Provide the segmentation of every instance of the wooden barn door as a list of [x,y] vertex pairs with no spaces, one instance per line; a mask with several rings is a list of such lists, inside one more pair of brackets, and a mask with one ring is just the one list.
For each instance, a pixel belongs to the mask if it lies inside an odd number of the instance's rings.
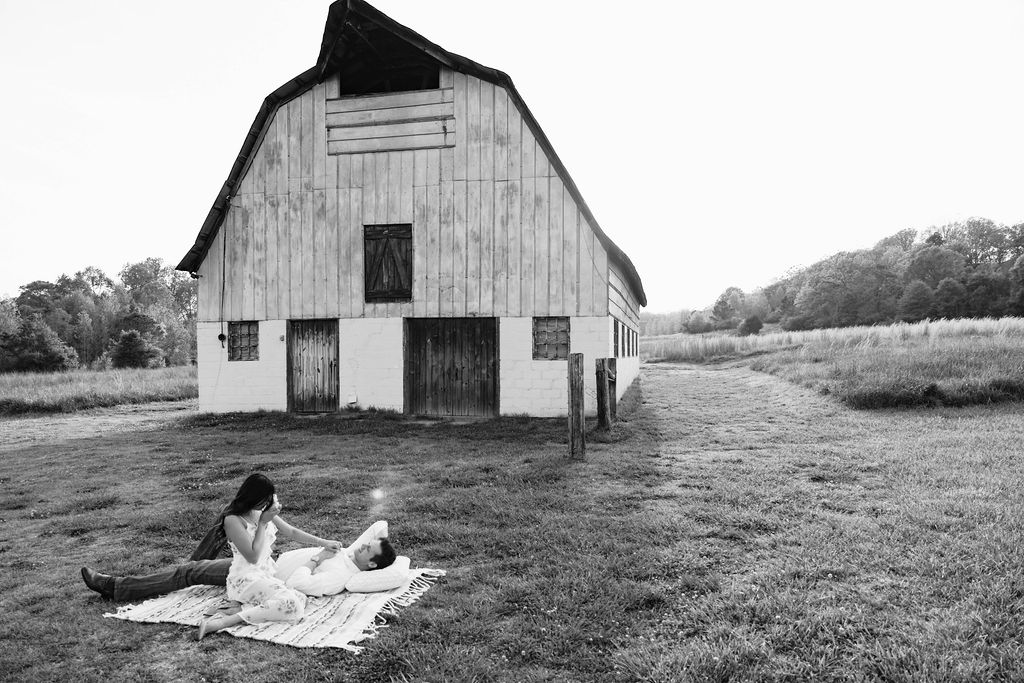
[[406,413],[443,416],[495,416],[498,412],[498,382],[497,323],[495,318],[440,318],[436,319],[406,319],[405,403]]
[[287,377],[288,409],[294,412],[332,412],[338,410],[339,382],[338,341],[338,320],[304,320],[300,321],[289,321],[287,343],[288,367]]

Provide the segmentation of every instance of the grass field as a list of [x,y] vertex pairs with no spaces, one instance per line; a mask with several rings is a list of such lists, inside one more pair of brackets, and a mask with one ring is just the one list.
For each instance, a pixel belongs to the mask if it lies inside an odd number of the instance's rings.
[[875,408],[943,405],[956,406],[1024,400],[1024,318],[997,319],[938,321],[880,327],[862,327],[768,334],[763,336],[679,335],[649,339],[641,343],[641,353],[646,359],[691,362],[712,362],[745,358],[754,369],[774,374],[820,392],[833,395],[854,408]]
[[191,365],[158,369],[131,369],[96,371],[85,370],[59,373],[12,373],[0,374],[0,414],[44,413],[67,412],[91,408],[159,401],[171,401],[198,397],[196,368]]
[[[642,402],[636,393],[620,409],[621,421],[610,436],[590,440],[585,462],[567,462],[564,421],[514,418],[464,425],[419,425],[389,416],[303,418],[277,414],[198,416],[155,430],[8,449],[0,460],[0,661],[11,680],[150,681],[441,681],[1012,680],[1024,678],[1024,469],[1024,428],[1013,406],[917,411],[855,411],[769,375],[735,367],[658,364],[645,367]],[[188,553],[219,505],[253,469],[266,472],[279,483],[291,520],[316,532],[352,538],[375,519],[389,519],[395,544],[418,565],[445,568],[449,573],[416,604],[402,610],[360,656],[331,650],[300,650],[216,634],[196,644],[191,627],[129,623],[100,617],[112,607],[82,586],[77,570],[85,563],[118,573],[158,568]]]

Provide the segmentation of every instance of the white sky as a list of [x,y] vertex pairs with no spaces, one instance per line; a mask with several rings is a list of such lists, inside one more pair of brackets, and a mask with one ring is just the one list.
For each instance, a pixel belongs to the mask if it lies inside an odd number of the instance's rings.
[[[602,227],[637,265],[653,312],[705,307],[730,284],[749,290],[839,250],[863,248],[903,228],[922,228],[976,215],[1011,225],[1024,221],[1024,0],[772,0],[683,0],[628,3],[524,0],[513,4],[474,0],[377,0],[374,6],[441,46],[509,74],[552,142]],[[155,255],[175,265],[189,249],[265,95],[316,62],[329,2],[306,0],[52,1],[0,0],[0,66],[4,92],[0,115],[0,296],[16,295],[20,285],[97,265],[114,277],[124,264]]]

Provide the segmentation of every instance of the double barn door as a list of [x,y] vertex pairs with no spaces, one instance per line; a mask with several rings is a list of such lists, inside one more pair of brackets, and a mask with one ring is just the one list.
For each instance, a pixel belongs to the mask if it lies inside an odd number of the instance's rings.
[[498,412],[498,379],[497,324],[495,318],[432,318],[432,319],[406,319],[405,402],[405,412],[412,414],[447,416],[495,416]]

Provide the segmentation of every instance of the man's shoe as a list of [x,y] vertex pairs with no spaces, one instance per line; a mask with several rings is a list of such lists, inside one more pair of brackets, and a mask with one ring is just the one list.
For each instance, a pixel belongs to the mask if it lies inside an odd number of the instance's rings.
[[83,580],[88,588],[100,594],[105,599],[114,600],[114,577],[98,572],[87,567],[82,567],[81,572]]

